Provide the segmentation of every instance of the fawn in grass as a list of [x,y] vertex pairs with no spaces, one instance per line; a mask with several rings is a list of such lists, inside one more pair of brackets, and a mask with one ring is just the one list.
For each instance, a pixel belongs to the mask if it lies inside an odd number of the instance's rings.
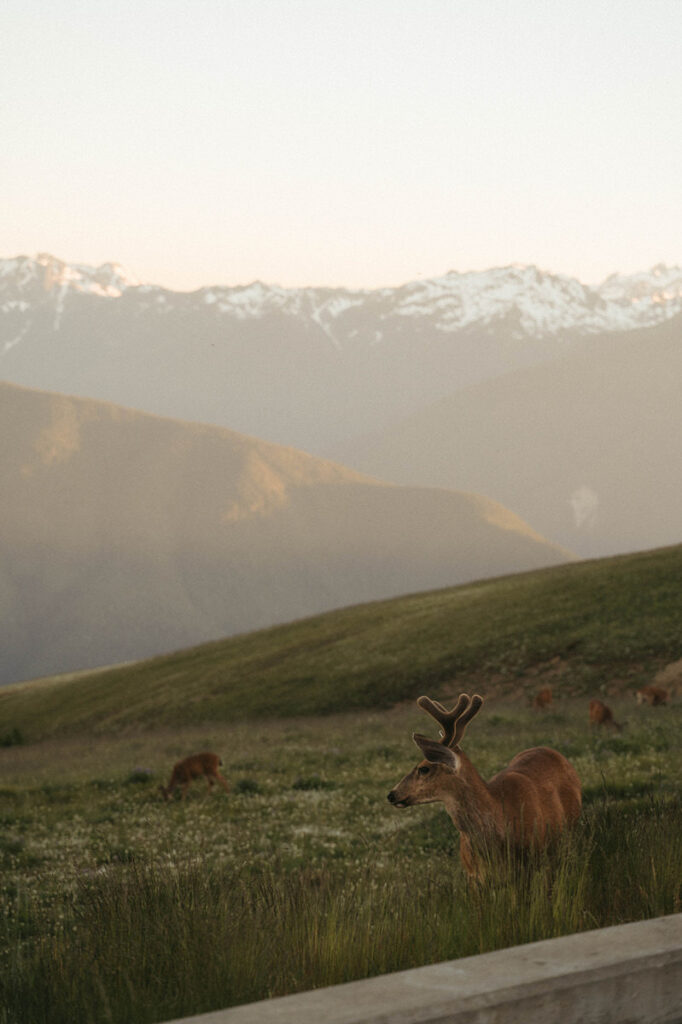
[[669,692],[663,687],[652,685],[646,685],[635,692],[637,704],[647,704],[651,706],[655,706],[664,705],[669,703]]
[[181,787],[181,799],[185,798],[189,786],[192,781],[205,776],[210,791],[216,782],[224,788],[225,792],[229,793],[229,786],[226,780],[219,771],[222,761],[216,753],[204,752],[192,755],[176,763],[173,767],[168,787],[160,786],[160,790],[166,800],[170,800],[175,788]]
[[594,698],[589,701],[589,721],[591,726],[602,726],[607,728],[611,728],[618,732],[622,731],[623,726],[615,720],[611,708],[600,699]]
[[554,837],[579,818],[582,798],[580,781],[572,765],[558,751],[545,747],[535,747],[517,754],[505,768],[485,782],[460,747],[467,724],[480,710],[483,700],[480,696],[461,694],[455,707],[449,711],[439,702],[423,696],[418,699],[417,705],[434,718],[443,731],[439,741],[415,732],[413,738],[425,758],[388,793],[389,802],[399,808],[430,802],[442,802],[460,834],[460,855],[464,869],[471,878],[482,879],[485,851],[505,851],[541,849],[549,844]]
[[552,704],[552,692],[551,687],[545,686],[535,694],[533,701],[533,709],[542,710],[551,706]]

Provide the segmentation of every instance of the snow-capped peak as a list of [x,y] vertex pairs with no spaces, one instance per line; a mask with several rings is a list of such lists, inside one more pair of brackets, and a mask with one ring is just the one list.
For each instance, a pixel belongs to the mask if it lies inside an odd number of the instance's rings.
[[57,290],[63,292],[70,291],[110,298],[119,298],[127,288],[139,286],[139,281],[119,264],[108,262],[96,267],[80,264],[70,264],[46,253],[42,253],[33,258],[21,256],[10,259],[0,260],[0,290],[7,294],[10,290],[20,293],[37,291],[47,293]]
[[443,277],[416,282],[403,287],[395,312],[402,316],[436,314],[441,330],[457,330],[477,324],[487,324],[510,317],[518,323],[516,333],[535,335],[576,328],[591,329],[598,324],[600,329],[607,329],[602,322],[608,318],[599,297],[576,279],[543,272],[533,265],[513,265],[463,273],[451,271]]
[[49,254],[39,254],[35,262],[44,269],[43,285],[48,291],[55,287],[65,287],[77,292],[99,295],[103,297],[118,298],[127,288],[138,286],[140,282],[118,263],[107,262],[97,267],[80,264],[68,264]]

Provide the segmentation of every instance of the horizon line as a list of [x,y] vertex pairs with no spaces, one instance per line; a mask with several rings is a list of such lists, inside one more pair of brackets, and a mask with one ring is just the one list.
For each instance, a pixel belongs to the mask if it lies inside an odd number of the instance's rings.
[[259,277],[233,284],[215,281],[197,287],[181,288],[169,286],[150,280],[144,280],[130,270],[126,264],[117,260],[106,260],[101,263],[91,263],[79,260],[66,260],[45,250],[30,255],[22,252],[14,256],[0,257],[0,263],[18,260],[29,260],[47,267],[50,262],[60,266],[83,271],[98,271],[109,268],[120,273],[123,278],[129,278],[129,287],[149,287],[182,294],[190,294],[215,288],[228,289],[247,289],[255,285],[290,292],[304,290],[319,290],[369,293],[396,290],[418,282],[435,282],[452,276],[459,277],[476,276],[494,272],[514,270],[534,270],[545,276],[561,280],[576,281],[584,287],[598,288],[612,278],[631,278],[643,274],[654,274],[658,271],[682,271],[682,267],[675,263],[669,264],[661,260],[646,268],[628,273],[617,270],[612,271],[596,282],[585,281],[577,275],[547,269],[535,262],[515,261],[465,270],[450,269],[440,274],[420,274],[397,283],[368,287],[340,284],[336,285],[324,284],[283,285],[276,281],[268,281]]

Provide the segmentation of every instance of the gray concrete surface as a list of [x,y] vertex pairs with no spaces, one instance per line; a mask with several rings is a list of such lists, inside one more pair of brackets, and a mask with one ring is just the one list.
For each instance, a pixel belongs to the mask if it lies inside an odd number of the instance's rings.
[[682,1024],[682,913],[661,918],[582,933],[298,994],[254,1003],[184,1019],[183,1024]]

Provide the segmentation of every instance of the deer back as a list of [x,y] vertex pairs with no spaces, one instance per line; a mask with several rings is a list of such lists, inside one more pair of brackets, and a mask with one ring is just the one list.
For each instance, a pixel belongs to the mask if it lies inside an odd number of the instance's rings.
[[178,786],[189,783],[202,776],[213,777],[217,776],[221,760],[216,754],[209,752],[204,752],[188,756],[174,765],[167,790],[172,790]]
[[589,703],[589,719],[591,724],[611,727],[619,731],[623,728],[614,718],[611,708],[598,698],[592,698]]
[[517,754],[508,765],[489,780],[488,787],[495,800],[505,809],[505,826],[509,826],[514,840],[525,846],[544,842],[551,834],[558,833],[568,824],[575,822],[580,815],[582,800],[580,780],[574,768],[564,756],[552,748],[536,747]]
[[652,706],[662,705],[668,703],[669,697],[668,691],[665,688],[652,685],[647,685],[636,691],[636,698],[638,704],[646,703]]
[[533,703],[533,706],[537,709],[542,709],[552,705],[552,691],[550,687],[545,687],[536,693]]

